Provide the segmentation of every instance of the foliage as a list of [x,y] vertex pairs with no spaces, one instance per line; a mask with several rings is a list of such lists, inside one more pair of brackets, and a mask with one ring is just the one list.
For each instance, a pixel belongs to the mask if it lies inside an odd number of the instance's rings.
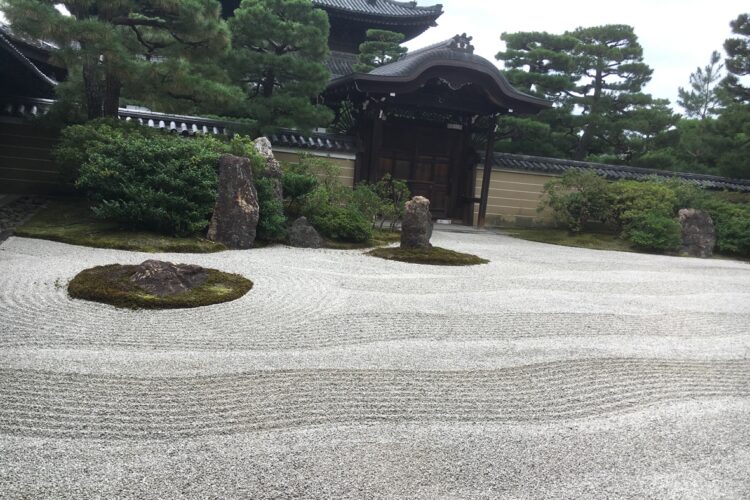
[[750,13],[742,14],[730,23],[733,34],[738,36],[730,38],[725,41],[724,47],[726,52],[729,57],[726,61],[726,67],[730,74],[725,79],[722,83],[722,87],[729,102],[739,104],[750,104],[750,89],[742,84],[741,79],[744,76],[750,75]]
[[405,204],[411,197],[411,193],[406,183],[400,180],[393,178],[390,174],[386,174],[382,179],[375,184],[374,189],[375,193],[384,201],[381,207],[381,211],[377,216],[381,221],[381,229],[386,220],[390,221],[391,230],[394,230],[397,224],[403,217],[405,209]]
[[155,130],[132,123],[110,118],[103,118],[88,122],[84,125],[75,125],[67,127],[62,130],[59,144],[53,151],[53,156],[61,176],[63,183],[73,183],[78,177],[80,167],[88,160],[90,155],[97,152],[103,145],[121,141],[130,136],[153,137],[157,132]]
[[581,232],[589,221],[605,221],[610,217],[608,192],[609,186],[605,179],[590,171],[569,170],[561,178],[548,182],[544,188],[544,196],[539,209],[551,208],[557,222],[563,224],[572,232]]
[[329,22],[325,11],[315,8],[310,0],[243,0],[228,22],[233,38],[233,48],[227,61],[233,80],[244,89],[246,97],[245,103],[236,114],[254,117],[261,134],[282,127],[297,127],[305,129],[326,125],[333,117],[329,109],[313,102],[326,87],[330,75],[324,64],[328,51]]
[[205,229],[216,199],[218,153],[208,147],[202,141],[164,135],[156,135],[148,138],[136,136],[118,136],[96,146],[81,166],[76,186],[85,191],[92,204],[93,211],[99,217],[117,222],[128,228],[143,228],[174,235],[189,235]]
[[727,201],[715,196],[705,198],[703,205],[699,207],[709,212],[715,224],[717,235],[717,248],[724,253],[750,257],[750,206]]
[[255,181],[258,197],[259,207],[260,211],[257,229],[257,236],[260,240],[269,242],[283,240],[286,234],[285,226],[287,219],[284,213],[284,207],[282,201],[277,198],[275,191],[275,180],[265,177],[256,177]]
[[200,286],[179,294],[163,296],[151,295],[128,279],[135,272],[136,266],[116,264],[91,268],[83,271],[73,278],[68,286],[69,295],[73,298],[109,304],[116,307],[132,309],[164,309],[193,308],[227,302],[239,299],[252,289],[253,283],[240,275],[225,273],[217,270],[209,269],[206,281]]
[[395,32],[377,29],[368,29],[366,35],[366,41],[362,43],[359,47],[358,63],[354,65],[354,70],[358,72],[367,73],[380,66],[396,61],[402,57],[407,53],[408,49],[399,45],[405,40],[405,35]]
[[721,72],[724,66],[720,62],[721,56],[718,51],[714,51],[711,56],[709,64],[703,68],[697,68],[695,72],[690,75],[690,84],[691,90],[687,90],[681,87],[678,90],[679,97],[678,104],[685,110],[687,117],[703,119],[717,114],[721,101],[719,94],[717,92],[717,86],[720,82],[722,78]]
[[224,245],[194,235],[182,237],[176,237],[140,230],[123,230],[117,223],[96,218],[91,211],[86,200],[76,198],[74,199],[52,199],[28,221],[14,231],[16,235],[29,238],[35,238],[82,246],[152,253],[211,253],[225,250]]
[[369,252],[369,255],[385,259],[409,263],[425,265],[448,266],[469,266],[485,264],[489,263],[489,261],[474,255],[462,253],[437,247],[433,247],[425,249],[410,249],[395,247],[389,247],[387,248],[378,248]]
[[373,223],[379,217],[386,211],[385,205],[391,200],[385,200],[379,196],[375,189],[370,185],[366,183],[359,183],[353,190],[351,200],[351,204],[370,221]]
[[681,246],[681,225],[673,217],[666,215],[660,211],[647,211],[643,212],[634,212],[635,214],[631,219],[624,233],[625,238],[630,241],[637,247],[648,251],[667,252],[675,251]]
[[295,219],[301,216],[306,198],[309,195],[318,187],[319,183],[318,178],[312,174],[299,173],[292,171],[285,171],[282,178],[283,190],[286,201],[286,209],[291,219]]
[[653,214],[669,218],[676,216],[677,197],[673,190],[667,185],[657,182],[627,181],[623,180],[611,184],[607,187],[610,209],[610,218],[619,228],[627,230],[630,225],[645,218],[647,214]]
[[[240,92],[231,85],[217,62],[230,46],[229,33],[225,24],[220,18],[220,4],[213,0],[118,0],[63,0],[59,2],[46,0],[0,0],[0,8],[16,31],[51,42],[57,47],[52,53],[53,60],[66,68],[72,76],[62,87],[61,97],[72,96],[87,109],[88,117],[116,116],[121,97],[167,112],[172,111],[186,112],[227,108],[239,98]],[[57,3],[63,5],[72,15],[64,15],[54,7]]]
[[372,223],[360,212],[356,208],[350,207],[328,206],[313,217],[311,223],[323,236],[338,241],[357,243],[367,242],[372,239]]
[[[524,119],[501,119],[503,140],[498,146],[504,150],[529,154],[550,154],[581,159],[596,155],[618,156],[646,152],[657,137],[671,128],[678,119],[669,108],[667,101],[655,99],[641,91],[651,77],[652,71],[643,61],[643,50],[631,26],[608,25],[588,28],[581,28],[558,35],[544,32],[524,32],[502,35],[508,49],[496,56],[504,62],[509,81],[522,90],[553,101],[555,106],[535,117]],[[535,121],[548,127],[531,127]]]

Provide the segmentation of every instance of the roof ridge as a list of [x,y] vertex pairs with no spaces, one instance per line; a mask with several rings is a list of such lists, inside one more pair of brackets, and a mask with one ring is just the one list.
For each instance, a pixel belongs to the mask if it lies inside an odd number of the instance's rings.
[[684,172],[668,170],[664,170],[626,165],[618,165],[557,158],[545,157],[512,153],[498,152],[494,152],[494,158],[505,158],[523,161],[533,161],[554,164],[564,166],[576,167],[588,169],[597,168],[607,170],[618,170],[633,173],[648,174],[660,176],[676,176],[690,179],[723,182],[729,182],[737,184],[750,186],[750,179],[733,178],[714,175],[689,172]]

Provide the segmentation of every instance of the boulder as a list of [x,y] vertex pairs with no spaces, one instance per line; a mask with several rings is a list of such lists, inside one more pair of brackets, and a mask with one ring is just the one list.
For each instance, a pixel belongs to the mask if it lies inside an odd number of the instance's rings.
[[254,141],[256,151],[265,159],[265,165],[263,173],[263,177],[271,179],[273,183],[275,196],[283,204],[283,196],[282,179],[283,173],[280,164],[275,158],[271,143],[267,137],[260,137]]
[[219,242],[232,249],[245,249],[252,248],[256,237],[256,233],[259,216],[259,206],[257,192],[254,184],[252,168],[249,159],[230,155],[224,155],[220,158],[218,195],[207,236],[209,240]]
[[679,219],[682,229],[682,245],[681,252],[694,256],[704,258],[712,257],[716,242],[716,233],[713,221],[709,214],[703,211],[692,209],[684,209],[679,211]]
[[401,237],[401,248],[431,248],[430,240],[433,228],[432,218],[430,210],[430,201],[426,198],[418,196],[406,203],[402,224]]
[[289,244],[292,246],[302,248],[320,248],[322,244],[322,240],[319,234],[313,226],[308,221],[306,217],[300,217],[292,225],[289,232]]
[[200,266],[178,264],[155,260],[148,260],[135,267],[135,271],[128,279],[134,284],[151,294],[162,297],[186,292],[203,284],[208,276],[208,271]]

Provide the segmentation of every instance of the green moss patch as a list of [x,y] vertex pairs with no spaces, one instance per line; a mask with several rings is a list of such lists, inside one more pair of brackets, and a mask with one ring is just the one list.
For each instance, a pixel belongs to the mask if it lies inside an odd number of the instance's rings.
[[386,246],[395,243],[400,242],[400,231],[394,231],[375,229],[371,240],[364,243],[352,243],[336,241],[324,238],[324,248],[341,250],[364,249],[369,248]]
[[210,253],[222,251],[226,249],[223,245],[209,241],[199,236],[183,237],[170,237],[151,232],[123,230],[117,224],[95,218],[84,200],[76,199],[55,199],[49,201],[46,207],[37,212],[28,222],[15,230],[15,236],[42,239],[83,246],[155,253],[165,252],[174,253]]
[[529,241],[559,245],[564,246],[610,251],[633,252],[637,251],[633,245],[614,234],[600,233],[572,233],[566,230],[556,229],[508,229],[506,233],[510,236]]
[[137,309],[174,309],[199,307],[232,301],[240,298],[252,289],[253,283],[244,277],[215,270],[208,270],[208,277],[202,285],[186,292],[162,297],[151,294],[129,281],[137,266],[121,265],[106,265],[92,268],[81,272],[69,283],[68,289],[69,295],[73,298],[109,304],[120,308]]
[[387,248],[377,248],[367,253],[369,255],[385,259],[409,263],[425,265],[448,266],[468,266],[484,264],[490,262],[474,255],[462,253],[438,247],[434,247],[429,249],[404,249],[397,247],[389,247]]

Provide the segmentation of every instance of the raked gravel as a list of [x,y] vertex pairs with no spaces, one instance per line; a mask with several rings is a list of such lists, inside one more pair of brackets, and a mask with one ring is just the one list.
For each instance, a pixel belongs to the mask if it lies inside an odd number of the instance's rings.
[[[493,234],[435,232],[434,244],[491,259],[489,265],[466,268],[421,267],[367,257],[363,251],[304,250],[280,247],[206,255],[147,254],[86,248],[13,237],[0,245],[0,498],[283,498],[287,497],[410,498],[750,498],[750,264],[731,260],[704,260],[584,250],[532,243]],[[243,274],[255,282],[254,290],[238,301],[194,310],[130,311],[69,299],[66,283],[83,268],[112,263],[133,264],[153,257]]]

